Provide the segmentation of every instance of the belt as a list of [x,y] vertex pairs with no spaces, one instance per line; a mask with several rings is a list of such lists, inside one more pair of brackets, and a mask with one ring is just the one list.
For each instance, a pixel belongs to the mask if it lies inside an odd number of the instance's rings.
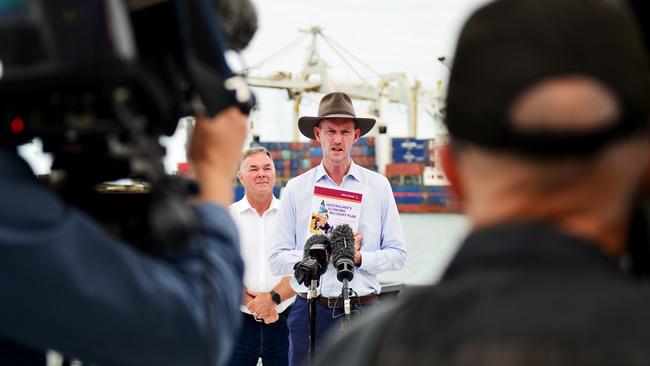
[[[325,306],[329,308],[343,309],[343,302],[342,298],[338,297],[327,297],[319,296],[314,299],[318,304]],[[357,304],[364,305],[377,303],[379,300],[379,296],[375,294],[370,294],[358,297],[356,296],[351,296],[350,300],[352,304]],[[307,293],[297,293],[297,295],[307,300]]]

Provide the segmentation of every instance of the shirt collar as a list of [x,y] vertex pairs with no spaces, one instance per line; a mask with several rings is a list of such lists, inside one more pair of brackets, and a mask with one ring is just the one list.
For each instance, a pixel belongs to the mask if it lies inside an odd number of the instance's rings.
[[[252,210],[255,211],[255,209],[253,208],[248,200],[246,195],[244,194],[243,198],[239,201],[237,203],[237,212],[242,213],[248,210]],[[267,212],[270,211],[279,209],[279,200],[274,196],[273,195],[272,201],[269,208],[268,207]]]
[[[351,164],[347,173],[343,180],[347,177],[351,177],[359,182],[361,182],[362,175],[362,171],[360,167],[351,159]],[[331,179],[325,169],[322,160],[321,163],[316,167],[314,183],[316,183],[326,176]]]

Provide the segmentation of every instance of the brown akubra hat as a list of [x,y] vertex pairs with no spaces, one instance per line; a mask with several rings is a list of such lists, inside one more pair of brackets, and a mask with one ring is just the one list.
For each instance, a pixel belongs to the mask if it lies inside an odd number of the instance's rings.
[[358,118],[355,114],[351,99],[347,94],[340,92],[334,92],[324,96],[319,103],[318,116],[314,117],[304,116],[299,119],[298,123],[300,132],[305,136],[311,139],[316,139],[313,132],[313,128],[323,119],[330,118],[350,118],[355,120],[356,128],[360,129],[360,135],[363,136],[371,130],[376,121],[372,118]]

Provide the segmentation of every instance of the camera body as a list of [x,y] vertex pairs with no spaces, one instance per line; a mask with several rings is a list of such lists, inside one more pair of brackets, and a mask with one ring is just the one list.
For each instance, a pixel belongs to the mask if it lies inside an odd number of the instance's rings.
[[[256,102],[244,80],[233,74],[225,60],[226,42],[214,2],[207,0],[128,1],[124,0],[17,0],[0,4],[0,145],[14,147],[38,137],[43,141],[43,150],[54,155],[52,169],[56,174],[55,189],[66,202],[81,208],[123,238],[139,247],[156,247],[159,240],[178,243],[198,227],[184,199],[193,193],[189,186],[166,175],[163,166],[164,149],[159,142],[160,136],[173,134],[181,117],[200,114],[213,116],[232,105],[247,114]],[[99,193],[97,187],[105,182],[122,178],[133,178],[147,182],[152,191],[120,196]],[[163,215],[159,207],[174,207]],[[167,223],[178,223],[181,227],[171,228]],[[146,6],[128,6],[146,2]],[[136,233],[134,238],[124,233]]]

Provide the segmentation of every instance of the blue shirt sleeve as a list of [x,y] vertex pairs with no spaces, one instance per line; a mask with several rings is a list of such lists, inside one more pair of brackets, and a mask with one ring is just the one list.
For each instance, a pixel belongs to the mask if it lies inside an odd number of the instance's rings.
[[[235,336],[242,292],[243,265],[239,254],[237,230],[226,209],[212,204],[202,204],[195,208],[203,229],[186,246],[163,258],[142,254],[109,234],[83,213],[62,203],[53,193],[30,177],[18,174],[10,168],[0,174],[0,287],[2,310],[0,314],[0,337],[42,350],[53,349],[86,362],[103,365],[188,365],[205,363],[209,340],[213,339],[213,357],[220,365],[226,361]],[[207,316],[205,303],[208,297],[213,305],[211,315]],[[214,333],[214,338],[209,337],[211,329]]]
[[380,246],[379,250],[369,251],[362,246],[361,250],[362,254],[362,262],[359,268],[373,275],[376,275],[386,271],[394,271],[403,268],[407,260],[407,254],[402,226],[392,190],[388,181],[385,177],[382,177],[381,184],[377,184],[378,197],[380,198],[381,204]]
[[303,253],[302,248],[298,248],[296,237],[296,210],[294,201],[295,199],[293,191],[295,186],[293,181],[289,181],[285,189],[282,199],[281,199],[275,226],[275,234],[272,240],[272,247],[269,262],[273,274],[279,276],[292,276],[294,272],[293,268],[296,263],[300,262],[303,258]]

